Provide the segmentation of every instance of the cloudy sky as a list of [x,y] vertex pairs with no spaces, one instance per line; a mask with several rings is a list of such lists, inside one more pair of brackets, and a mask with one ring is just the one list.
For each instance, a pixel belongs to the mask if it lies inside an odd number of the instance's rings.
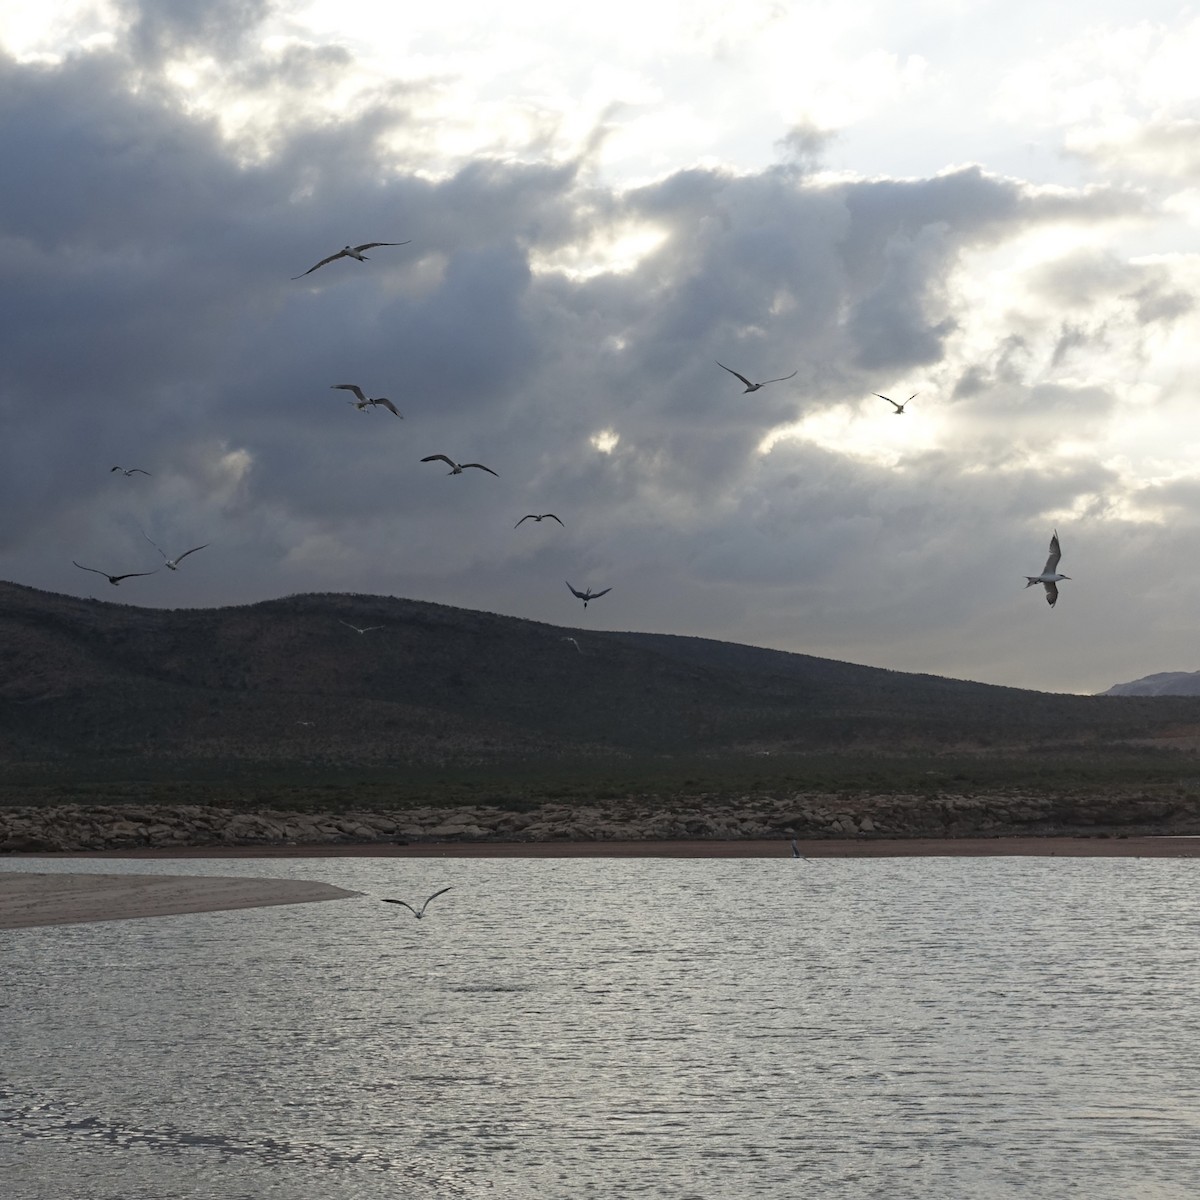
[[[616,0],[576,12],[548,0],[445,0],[422,11],[355,0],[0,0],[0,208],[1,577],[40,588],[152,606],[240,604],[308,590],[390,594],[572,625],[702,635],[884,666],[1059,691],[1092,691],[1157,670],[1195,669],[1200,600],[1200,232],[1200,11],[1173,3],[1033,3]],[[1022,577],[1040,571],[1056,527],[1069,581],[1055,610]],[[161,563],[147,536],[171,554],[208,542],[180,568],[112,587],[71,560],[118,574]],[[293,279],[344,243],[410,242]],[[390,397],[404,415],[354,411],[334,383]],[[419,458],[439,452],[496,469],[453,476]],[[797,374],[748,395],[716,359],[755,380]],[[584,612],[563,583],[613,590]],[[902,418],[871,393],[918,397]],[[565,521],[522,524],[518,517],[549,510]]]

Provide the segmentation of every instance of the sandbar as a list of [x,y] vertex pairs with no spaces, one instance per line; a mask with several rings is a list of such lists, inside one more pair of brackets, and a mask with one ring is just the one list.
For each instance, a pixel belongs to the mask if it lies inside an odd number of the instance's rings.
[[0,870],[0,929],[7,929],[220,911],[348,898],[362,894],[323,883],[303,880],[171,875],[41,873]]

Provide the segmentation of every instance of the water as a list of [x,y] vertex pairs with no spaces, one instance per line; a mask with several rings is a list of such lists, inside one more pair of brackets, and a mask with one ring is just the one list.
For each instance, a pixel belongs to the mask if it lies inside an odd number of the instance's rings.
[[450,883],[422,920],[369,899],[0,933],[0,1192],[6,1200],[425,1200],[466,1197],[863,1198],[958,1200],[1079,1195],[1090,1200],[1192,1200],[1200,1173],[1200,935],[1193,859],[914,859],[795,862],[780,860],[407,860],[5,861],[1,869],[293,876],[416,901]]

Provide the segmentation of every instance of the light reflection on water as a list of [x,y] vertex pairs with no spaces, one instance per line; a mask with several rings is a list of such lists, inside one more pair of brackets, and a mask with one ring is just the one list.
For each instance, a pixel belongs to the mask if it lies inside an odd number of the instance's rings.
[[[135,1200],[504,1197],[778,1197],[997,1198],[1019,1195],[1191,1200],[1200,1174],[1200,945],[1193,860],[919,859],[780,860],[279,859],[179,861],[9,859],[2,869],[278,876],[318,879],[370,894],[366,899],[0,933],[0,1175],[6,1200]],[[450,883],[421,921],[373,899],[384,894],[417,901]]]

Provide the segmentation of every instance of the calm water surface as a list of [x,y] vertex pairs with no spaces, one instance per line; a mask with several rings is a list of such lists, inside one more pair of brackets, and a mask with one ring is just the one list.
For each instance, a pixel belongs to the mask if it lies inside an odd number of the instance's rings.
[[[6,860],[0,869],[277,876],[317,879],[371,894],[367,899],[0,933],[0,1192],[6,1200],[427,1200],[464,1197],[615,1198],[873,1197],[957,1200],[1078,1195],[1089,1200],[1194,1200],[1200,1176],[1200,914],[1196,859],[1004,859],[736,860]],[[449,884],[421,922],[375,898],[386,894],[416,901]]]

